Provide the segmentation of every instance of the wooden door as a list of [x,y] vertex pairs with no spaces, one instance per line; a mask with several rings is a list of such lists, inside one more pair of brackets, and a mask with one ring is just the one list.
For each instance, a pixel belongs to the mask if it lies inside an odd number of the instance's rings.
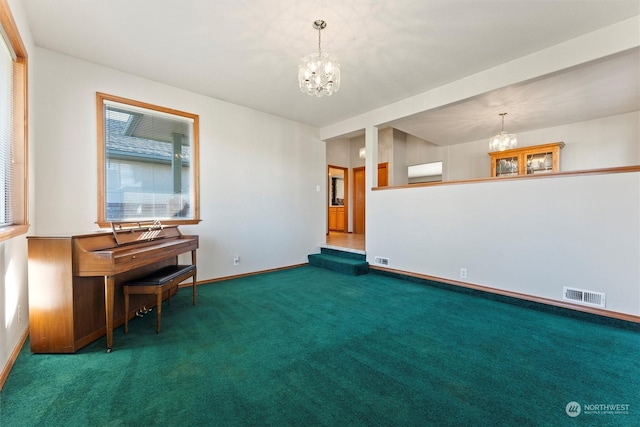
[[388,162],[384,162],[386,163],[382,163],[378,164],[378,182],[377,186],[380,187],[384,187],[388,186]]
[[353,169],[354,177],[354,199],[353,222],[353,232],[357,234],[365,234],[365,190],[366,186],[365,181],[365,167],[358,167]]

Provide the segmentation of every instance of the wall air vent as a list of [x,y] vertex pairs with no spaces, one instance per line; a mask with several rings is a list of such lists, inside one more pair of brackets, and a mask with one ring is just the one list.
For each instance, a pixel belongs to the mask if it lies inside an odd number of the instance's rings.
[[377,264],[389,266],[389,259],[387,258],[376,256],[374,259]]
[[574,288],[568,287],[563,287],[563,300],[585,305],[605,308],[605,294],[600,292],[596,292],[590,291]]

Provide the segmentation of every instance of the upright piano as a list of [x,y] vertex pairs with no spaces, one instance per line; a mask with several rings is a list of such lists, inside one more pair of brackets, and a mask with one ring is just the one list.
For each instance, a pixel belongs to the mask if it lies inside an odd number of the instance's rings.
[[198,246],[198,235],[183,235],[175,225],[164,225],[155,223],[113,223],[110,230],[85,233],[50,236],[28,236],[29,311],[30,333],[30,348],[33,353],[72,353],[107,334],[107,353],[113,348],[113,329],[124,323],[124,316],[134,317],[135,309],[144,306],[150,307],[155,304],[155,297],[147,295],[132,295],[131,300],[132,313],[124,313],[123,283],[145,275],[166,266],[178,264],[178,255],[191,252],[191,263],[196,265],[196,250]]

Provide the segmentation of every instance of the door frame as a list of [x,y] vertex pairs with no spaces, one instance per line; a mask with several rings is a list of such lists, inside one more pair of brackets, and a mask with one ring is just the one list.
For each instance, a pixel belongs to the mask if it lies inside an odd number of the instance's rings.
[[345,227],[344,232],[348,232],[349,228],[349,194],[349,168],[339,166],[331,165],[327,165],[327,198],[326,203],[327,223],[326,234],[328,235],[330,230],[329,225],[329,217],[330,213],[329,211],[331,204],[331,180],[330,169],[338,169],[343,171],[344,179],[344,195]]
[[[353,168],[354,179],[353,214],[353,233],[360,234],[366,234],[366,167],[364,166]],[[378,180],[377,187],[384,187],[388,186],[388,162],[378,163]],[[356,173],[361,173],[364,175],[362,185],[363,185],[362,189],[357,188],[358,182],[356,179]],[[359,229],[355,226],[360,223],[356,213],[359,208],[361,209],[362,215],[361,223],[362,227],[361,233],[358,233]],[[359,190],[362,190],[362,207],[360,208],[357,196]]]
[[[366,234],[366,173],[365,166],[353,168],[354,179],[353,210],[353,226],[352,230],[354,234]],[[363,175],[362,188],[356,188],[358,182],[356,179],[356,173],[362,173]],[[359,219],[356,215],[359,208],[362,214],[362,230],[357,229],[356,225],[359,224]],[[360,208],[357,196],[359,191],[362,191],[362,205]]]

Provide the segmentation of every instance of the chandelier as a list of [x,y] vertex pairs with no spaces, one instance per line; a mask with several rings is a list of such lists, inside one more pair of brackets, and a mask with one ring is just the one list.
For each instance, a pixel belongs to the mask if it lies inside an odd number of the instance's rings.
[[338,91],[340,87],[340,66],[336,57],[332,54],[321,51],[321,30],[326,28],[326,22],[320,19],[313,22],[313,28],[318,30],[318,52],[307,55],[300,60],[298,78],[299,76],[299,86],[302,92],[310,95],[314,95],[318,97],[329,96]]
[[502,113],[498,114],[502,117],[502,128],[501,133],[490,139],[490,151],[503,151],[507,149],[515,148],[517,145],[517,139],[516,134],[511,134],[507,133],[504,129],[504,116],[508,113]]

